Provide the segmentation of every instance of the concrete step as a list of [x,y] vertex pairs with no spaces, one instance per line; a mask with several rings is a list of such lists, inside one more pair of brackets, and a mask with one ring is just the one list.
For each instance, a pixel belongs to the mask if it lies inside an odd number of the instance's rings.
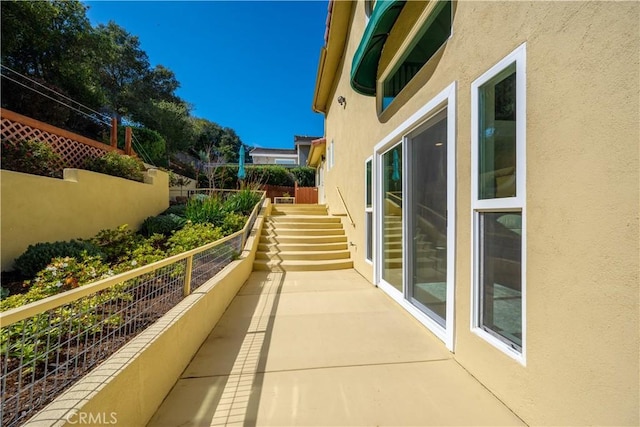
[[346,243],[347,239],[346,235],[315,236],[309,236],[289,235],[287,236],[261,235],[259,243],[267,244],[272,243],[283,244],[281,243],[304,244],[331,243]]
[[272,211],[272,215],[327,215],[328,213],[326,206],[310,205],[273,205]]
[[253,268],[255,270],[278,271],[319,271],[345,269],[353,268],[353,263],[350,259],[340,260],[321,260],[317,261],[297,260],[270,260],[258,259],[254,261]]
[[341,235],[346,234],[342,228],[330,229],[295,229],[281,228],[271,229],[267,228],[262,230],[262,235],[266,236],[270,235],[283,236],[318,236]]
[[266,252],[272,251],[279,248],[279,250],[288,252],[293,251],[330,251],[345,250],[348,248],[345,238],[345,242],[337,243],[282,243],[279,244],[275,243],[259,243],[257,251]]
[[342,224],[338,222],[339,223],[327,223],[312,221],[314,222],[300,222],[280,221],[278,222],[267,222],[265,228],[270,229],[275,229],[273,228],[282,229],[342,229]]
[[283,210],[294,209],[304,209],[309,210],[318,209],[322,209],[326,210],[327,206],[323,204],[272,204],[273,208],[278,208]]
[[341,224],[340,218],[323,215],[279,215],[277,216],[271,216],[266,219],[265,223],[272,223],[276,224],[281,223],[310,223],[308,222],[317,223],[336,223]]
[[260,251],[256,253],[256,259],[281,260],[306,260],[310,261],[323,260],[331,260],[348,259],[351,253],[347,250],[340,250],[330,251],[326,250],[320,251],[291,251],[271,250],[273,251],[264,252]]

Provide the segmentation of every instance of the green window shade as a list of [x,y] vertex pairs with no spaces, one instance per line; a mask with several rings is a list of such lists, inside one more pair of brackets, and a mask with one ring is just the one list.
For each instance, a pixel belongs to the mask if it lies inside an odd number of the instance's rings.
[[379,0],[375,2],[375,6],[360,43],[353,58],[351,73],[351,86],[358,93],[369,96],[375,96],[376,92],[377,73],[379,60],[388,36],[405,4],[404,0]]

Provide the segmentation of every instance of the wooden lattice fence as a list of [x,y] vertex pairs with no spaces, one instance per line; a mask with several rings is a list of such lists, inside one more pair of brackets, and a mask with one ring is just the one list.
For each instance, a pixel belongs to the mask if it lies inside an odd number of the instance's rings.
[[15,140],[35,140],[48,143],[62,158],[59,168],[83,168],[87,159],[99,157],[110,151],[125,152],[111,146],[50,125],[13,112],[5,109],[0,109],[0,135],[2,139]]

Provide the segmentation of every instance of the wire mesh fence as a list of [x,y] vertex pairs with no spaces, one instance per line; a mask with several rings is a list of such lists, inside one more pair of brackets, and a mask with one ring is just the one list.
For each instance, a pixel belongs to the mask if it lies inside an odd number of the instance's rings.
[[6,426],[19,425],[51,401],[61,392],[162,316],[183,298],[186,260],[181,260],[72,302],[38,314],[2,328],[1,347],[2,378],[1,382],[2,404],[1,425]]
[[242,250],[248,228],[253,227],[258,211],[256,207],[243,230],[220,241],[153,265],[142,267],[139,272],[107,279],[109,283],[84,296],[69,298],[60,303],[50,302],[45,306],[49,308],[24,310],[17,318],[1,313],[2,326],[0,330],[0,397],[0,425],[10,427],[21,425],[65,390],[179,303],[188,292],[198,288],[236,258]]
[[240,254],[243,238],[243,234],[238,234],[233,238],[219,245],[194,255],[193,260],[191,283],[191,291],[196,289],[216,274]]

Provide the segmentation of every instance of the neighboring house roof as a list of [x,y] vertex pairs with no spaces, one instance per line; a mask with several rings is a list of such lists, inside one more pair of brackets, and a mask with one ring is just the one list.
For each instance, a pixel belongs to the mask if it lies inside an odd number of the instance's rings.
[[310,152],[307,161],[307,165],[312,167],[316,167],[320,162],[322,158],[326,151],[326,138],[318,138],[320,139],[313,140],[311,146]]
[[252,156],[267,156],[271,157],[276,156],[290,156],[297,157],[297,150],[293,149],[283,149],[261,148],[254,148],[249,154]]
[[345,49],[353,3],[352,1],[342,1],[330,0],[325,33],[325,45],[321,49],[312,106],[313,111],[326,113],[327,109],[328,98],[331,94],[334,80]]
[[297,145],[310,145],[313,141],[318,139],[322,137],[318,136],[306,136],[294,135],[294,144]]

